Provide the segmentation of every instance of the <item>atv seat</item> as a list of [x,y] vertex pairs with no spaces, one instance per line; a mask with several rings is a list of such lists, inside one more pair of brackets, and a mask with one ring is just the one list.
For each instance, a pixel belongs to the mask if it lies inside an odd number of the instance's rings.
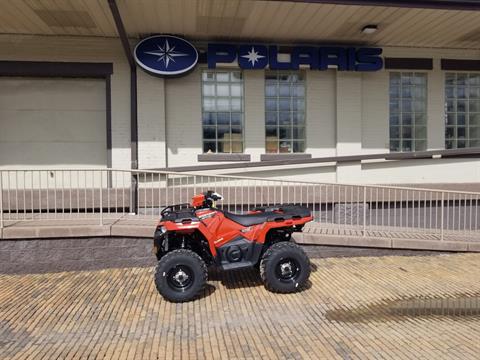
[[246,226],[250,226],[260,224],[266,222],[271,217],[273,213],[271,212],[267,212],[251,214],[243,214],[243,215],[231,213],[225,211],[224,214],[225,217],[241,225]]

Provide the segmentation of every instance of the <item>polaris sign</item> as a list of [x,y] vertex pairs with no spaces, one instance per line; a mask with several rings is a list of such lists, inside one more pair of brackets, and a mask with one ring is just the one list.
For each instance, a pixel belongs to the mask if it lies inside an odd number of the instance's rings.
[[[313,70],[325,70],[331,67],[335,67],[340,71],[377,71],[383,69],[382,48],[374,48],[335,47],[293,46],[287,51],[280,51],[278,46],[274,45],[248,44],[235,45],[229,44],[212,43],[208,44],[206,52],[202,54],[202,60],[208,64],[208,68],[215,69],[218,64],[232,63],[237,62],[240,68],[247,69],[298,70],[302,65]],[[144,39],[137,44],[134,51],[134,56],[138,65],[150,74],[163,76],[180,75],[187,73],[194,68],[199,60],[199,54],[196,48],[189,42],[181,38],[168,35],[158,35]]]
[[301,65],[306,65],[312,70],[325,70],[332,66],[336,66],[339,71],[376,71],[382,69],[383,65],[383,60],[380,56],[382,52],[382,48],[324,47],[302,46],[296,46],[292,47],[289,53],[290,57],[289,61],[279,61],[279,46],[272,45],[268,46],[262,45],[249,45],[209,44],[207,54],[208,67],[212,69],[216,68],[217,63],[231,63],[237,60],[240,68],[245,69],[263,69],[267,67],[273,70],[298,70]]

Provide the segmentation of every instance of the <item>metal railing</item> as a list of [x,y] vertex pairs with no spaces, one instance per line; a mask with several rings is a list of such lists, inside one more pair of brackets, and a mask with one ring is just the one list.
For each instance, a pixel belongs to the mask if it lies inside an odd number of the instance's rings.
[[336,230],[349,231],[355,236],[368,236],[375,232],[387,237],[399,233],[415,234],[444,239],[447,235],[455,237],[461,236],[471,240],[480,238],[480,224],[479,203],[480,193],[444,190],[370,185],[358,185],[276,180],[235,176],[157,171],[101,169],[53,169],[49,170],[0,170],[0,228],[19,222],[51,220],[86,220],[103,225],[107,220],[125,217],[135,220],[158,218],[160,210],[167,205],[183,203],[188,203],[193,195],[213,188],[224,196],[224,200],[220,205],[224,210],[243,213],[254,207],[286,203],[302,205],[310,209],[314,217],[314,226],[330,230],[333,235]]

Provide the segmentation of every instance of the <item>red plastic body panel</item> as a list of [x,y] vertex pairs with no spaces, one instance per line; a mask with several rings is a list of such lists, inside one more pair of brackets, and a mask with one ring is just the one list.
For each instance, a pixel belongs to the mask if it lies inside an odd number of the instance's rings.
[[211,209],[201,209],[196,211],[196,216],[200,219],[197,221],[178,223],[171,221],[160,221],[159,226],[165,226],[167,231],[174,231],[180,233],[191,233],[197,230],[201,232],[208,242],[211,253],[215,257],[217,253],[216,249],[234,239],[241,236],[251,241],[255,241],[264,244],[268,231],[274,228],[279,228],[290,227],[298,225],[303,225],[308,222],[313,220],[313,216],[309,216],[293,220],[294,219],[279,221],[269,221],[259,224],[247,227],[241,225],[225,217],[222,211]]

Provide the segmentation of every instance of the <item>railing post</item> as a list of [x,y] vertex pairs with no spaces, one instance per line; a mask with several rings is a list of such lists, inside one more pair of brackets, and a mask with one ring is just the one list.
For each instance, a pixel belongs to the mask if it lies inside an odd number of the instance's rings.
[[100,226],[104,225],[103,224],[103,170],[100,170],[100,184],[99,188],[100,192],[99,197],[100,205],[99,203],[100,219]]
[[442,192],[441,203],[441,233],[440,240],[443,241],[444,239],[444,194],[446,193]]
[[193,176],[194,182],[193,195],[196,195],[196,186],[197,182],[196,179],[196,175]]
[[283,182],[281,182],[280,185],[280,203],[282,204],[284,203],[283,196]]
[[3,221],[4,223],[3,214],[3,172],[0,171],[0,229],[3,229],[4,226]]
[[131,178],[131,196],[130,213],[137,214],[138,214],[138,173],[133,172]]
[[165,174],[165,206],[168,206],[169,204],[168,190],[169,176],[168,177],[169,173]]
[[363,186],[363,237],[366,237],[366,186]]

